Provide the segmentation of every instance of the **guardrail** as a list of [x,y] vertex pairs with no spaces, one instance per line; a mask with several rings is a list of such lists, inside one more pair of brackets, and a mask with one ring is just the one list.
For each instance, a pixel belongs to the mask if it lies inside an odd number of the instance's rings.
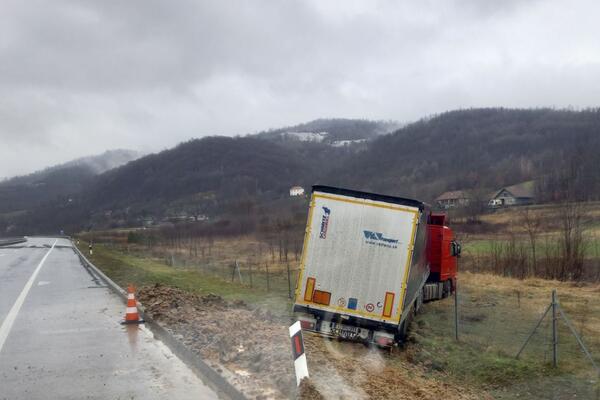
[[0,239],[0,246],[4,246],[16,244],[23,243],[27,241],[27,239],[23,237],[19,237],[21,238],[4,238]]
[[[187,364],[199,371],[200,375],[212,383],[212,386],[219,394],[221,398],[223,394],[227,399],[236,400],[247,400],[247,397],[238,389],[234,386],[222,375],[209,365],[196,354],[175,338],[169,331],[146,314],[143,305],[138,303],[138,309],[146,324],[157,338],[164,342],[173,353]],[[79,257],[82,264],[86,265],[94,271],[107,285],[111,289],[126,303],[127,301],[127,292],[107,276],[98,268],[88,260],[82,252],[76,246],[72,241],[72,246],[75,252]]]

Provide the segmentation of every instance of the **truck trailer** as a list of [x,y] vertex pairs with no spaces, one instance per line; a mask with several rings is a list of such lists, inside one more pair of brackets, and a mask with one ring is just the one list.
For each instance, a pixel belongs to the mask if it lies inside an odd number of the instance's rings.
[[456,258],[460,253],[460,246],[454,239],[451,229],[446,226],[444,214],[432,214],[426,204],[416,200],[326,186],[313,186],[299,274],[296,287],[294,308],[303,329],[326,336],[372,343],[386,347],[403,341],[412,318],[424,302],[444,298],[451,294],[456,286]]

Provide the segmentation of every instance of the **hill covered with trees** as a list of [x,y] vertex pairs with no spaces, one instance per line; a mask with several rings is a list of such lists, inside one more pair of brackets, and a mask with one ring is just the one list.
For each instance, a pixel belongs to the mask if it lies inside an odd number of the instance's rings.
[[559,195],[558,191],[564,180],[571,180],[575,191],[581,199],[600,199],[600,172],[597,155],[600,151],[600,113],[599,109],[580,111],[542,109],[522,110],[492,108],[452,111],[422,120],[406,126],[390,135],[383,136],[371,142],[367,151],[358,154],[331,171],[327,180],[336,184],[423,199],[430,201],[445,190],[468,189],[492,189],[532,179],[540,181],[539,195],[550,199]]

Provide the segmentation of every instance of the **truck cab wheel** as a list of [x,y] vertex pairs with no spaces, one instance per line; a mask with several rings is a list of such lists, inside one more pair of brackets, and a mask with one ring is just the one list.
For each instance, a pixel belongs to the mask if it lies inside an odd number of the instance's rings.
[[446,298],[449,297],[452,291],[452,285],[451,280],[445,280],[443,284],[443,291],[442,298]]

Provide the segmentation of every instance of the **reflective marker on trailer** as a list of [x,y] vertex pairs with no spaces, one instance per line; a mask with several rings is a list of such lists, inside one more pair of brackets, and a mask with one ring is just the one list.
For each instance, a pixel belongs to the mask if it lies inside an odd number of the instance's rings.
[[392,292],[386,292],[384,304],[382,313],[383,317],[391,317],[392,313],[393,305],[395,294]]
[[315,278],[308,277],[307,280],[306,284],[304,300],[308,302],[312,301],[314,288],[315,286]]
[[302,379],[309,376],[305,352],[304,353],[304,348],[302,334],[301,325],[300,321],[296,321],[293,325],[289,327],[289,332],[291,339],[292,349],[294,360],[294,364],[296,376],[297,384],[299,386]]

